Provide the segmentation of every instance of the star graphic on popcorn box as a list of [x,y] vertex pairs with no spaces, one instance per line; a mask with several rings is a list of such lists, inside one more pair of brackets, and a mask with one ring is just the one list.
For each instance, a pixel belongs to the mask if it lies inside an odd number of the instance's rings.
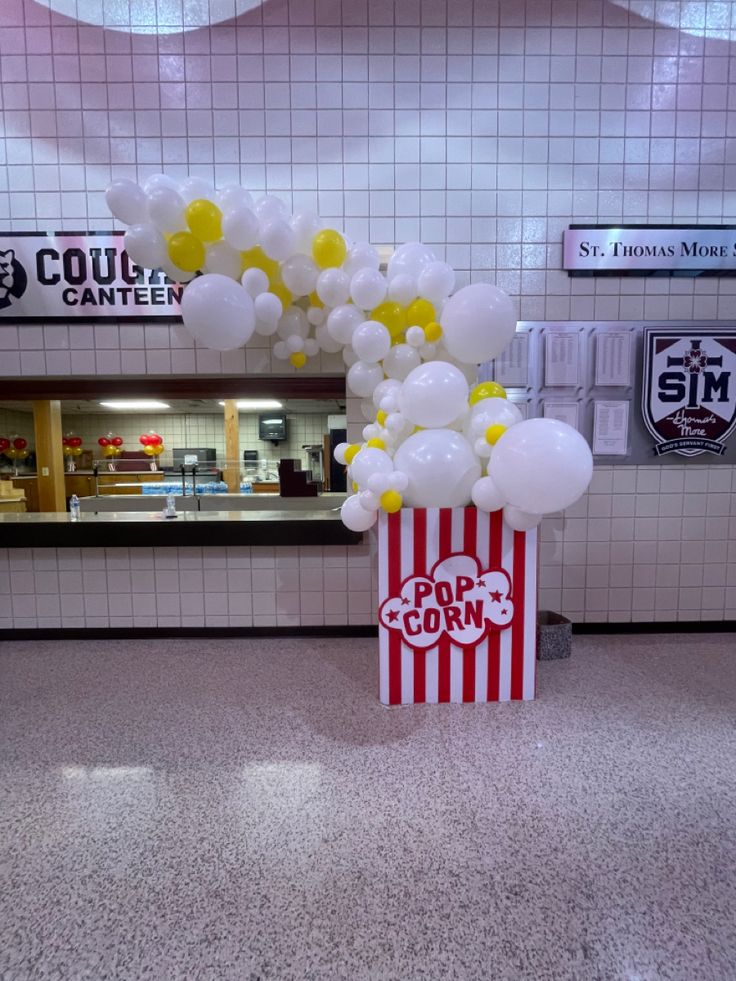
[[484,581],[482,578],[477,580],[476,585],[476,586],[480,588],[484,588],[486,584],[485,583],[485,579]]
[[493,602],[502,603],[502,596],[499,591],[495,591],[490,593],[491,598]]
[[399,614],[397,610],[392,610],[388,612],[388,619],[390,622],[394,622],[398,620]]

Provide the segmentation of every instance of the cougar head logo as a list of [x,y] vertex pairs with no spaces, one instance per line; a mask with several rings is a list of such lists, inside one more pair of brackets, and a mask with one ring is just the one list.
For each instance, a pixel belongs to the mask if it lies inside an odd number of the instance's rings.
[[24,268],[17,260],[13,248],[0,252],[0,310],[11,305],[14,299],[21,297],[25,291],[27,283],[27,278]]

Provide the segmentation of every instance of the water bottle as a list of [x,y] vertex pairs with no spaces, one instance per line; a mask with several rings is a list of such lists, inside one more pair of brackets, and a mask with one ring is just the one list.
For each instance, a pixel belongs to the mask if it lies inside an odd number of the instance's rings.
[[70,513],[70,519],[73,521],[79,521],[81,512],[79,499],[77,495],[73,494],[70,499],[69,507]]
[[166,502],[165,515],[168,517],[172,517],[176,516],[175,498],[174,494],[168,494],[166,498]]

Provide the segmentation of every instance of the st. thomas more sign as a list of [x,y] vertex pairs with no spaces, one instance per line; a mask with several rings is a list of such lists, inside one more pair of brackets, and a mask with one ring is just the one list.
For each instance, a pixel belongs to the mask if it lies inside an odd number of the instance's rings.
[[9,233],[0,233],[0,321],[67,321],[71,319],[92,321],[105,319],[126,320],[160,319],[179,320],[183,286],[168,279],[162,271],[144,269],[132,262],[123,247],[123,232],[103,232]]
[[654,225],[630,224],[617,226],[601,225],[571,225],[563,234],[563,268],[572,276],[736,276],[736,226],[728,225]]

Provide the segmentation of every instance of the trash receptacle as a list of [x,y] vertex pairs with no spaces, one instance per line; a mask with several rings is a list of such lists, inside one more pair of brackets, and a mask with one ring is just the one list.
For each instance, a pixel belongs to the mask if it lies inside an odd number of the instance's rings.
[[570,657],[572,641],[572,622],[560,614],[550,611],[540,610],[537,616],[537,660],[544,660],[560,659]]

